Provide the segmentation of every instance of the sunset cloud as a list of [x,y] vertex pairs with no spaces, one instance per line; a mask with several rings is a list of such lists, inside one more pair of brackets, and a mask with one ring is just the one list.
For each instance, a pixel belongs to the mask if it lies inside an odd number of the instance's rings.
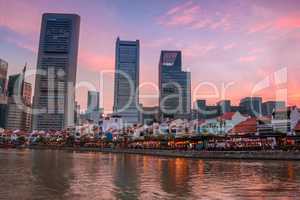
[[285,16],[278,19],[276,21],[274,24],[274,26],[278,29],[299,29],[300,27],[300,15],[296,16]]
[[265,32],[274,31],[285,31],[285,30],[289,31],[293,30],[298,29],[300,28],[300,15],[289,15],[285,16],[281,16],[276,18],[277,19],[264,21],[257,22],[249,28],[249,33]]
[[252,55],[248,56],[244,56],[240,57],[238,61],[241,63],[250,63],[256,61],[257,57]]
[[235,46],[236,48],[236,44],[234,43],[230,43],[226,45],[222,48],[225,50],[229,50],[234,48]]
[[85,68],[87,68],[94,71],[109,70],[114,69],[114,57],[112,56],[107,55],[97,54],[93,52],[85,51],[80,51],[79,56],[79,65],[80,65]]
[[228,30],[230,27],[230,15],[226,14],[227,15],[220,15],[219,13],[211,16],[203,9],[201,7],[198,2],[189,1],[172,7],[167,11],[165,15],[159,17],[157,22],[165,27],[184,27],[192,29],[201,29],[205,28],[210,29],[219,29]]
[[[39,10],[36,6],[35,4],[31,4],[27,3],[24,1],[14,1],[16,0],[7,1],[3,0],[5,1],[0,1],[0,26],[6,27],[16,32],[24,35],[31,36],[38,32],[40,28],[40,15]],[[19,14],[14,14],[14,13],[18,13]]]
[[[229,0],[225,2],[188,0],[184,1],[164,1],[157,3],[145,1],[136,1],[134,6],[122,2],[100,1],[93,1],[89,2],[68,0],[45,0],[41,1],[23,0],[0,0],[0,48],[1,58],[9,61],[9,67],[12,72],[19,71],[16,67],[28,60],[32,67],[36,67],[36,58],[42,13],[49,12],[76,13],[81,16],[79,51],[78,60],[77,80],[99,78],[97,71],[114,69],[115,47],[115,41],[118,36],[125,40],[140,39],[140,82],[158,82],[158,63],[161,50],[181,50],[183,57],[183,68],[191,71],[193,85],[203,81],[209,81],[219,86],[224,83],[233,81],[235,84],[228,93],[226,97],[238,102],[240,98],[251,94],[252,86],[282,66],[295,66],[289,70],[288,93],[292,103],[300,104],[299,92],[300,84],[299,58],[300,26],[300,14],[298,14],[299,4],[287,5],[289,3],[277,1],[271,3],[267,0],[238,2]],[[112,109],[108,102],[112,103],[113,89],[104,88],[101,92],[106,98],[105,109]],[[267,91],[263,91],[261,95],[265,98],[271,98]],[[87,102],[77,99],[84,106]],[[113,75],[110,80],[113,87]],[[91,78],[91,74],[96,76]]]

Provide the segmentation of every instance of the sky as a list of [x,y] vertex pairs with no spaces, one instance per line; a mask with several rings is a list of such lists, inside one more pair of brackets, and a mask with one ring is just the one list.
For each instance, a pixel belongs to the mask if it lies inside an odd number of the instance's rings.
[[[132,0],[128,1],[92,0],[0,0],[0,57],[9,63],[9,74],[19,73],[27,61],[30,70],[36,68],[37,55],[41,20],[42,14],[46,12],[75,13],[81,16],[76,98],[82,109],[86,109],[87,97],[87,90],[95,89],[100,91],[101,100],[100,104],[108,112],[112,111],[113,97],[113,77],[115,53],[115,41],[118,36],[123,40],[140,40],[140,101],[146,106],[158,105],[158,63],[161,50],[181,50],[183,55],[183,69],[191,72],[192,86],[192,100],[200,98],[207,99],[208,104],[213,104],[222,99],[231,99],[233,104],[238,104],[240,99],[245,96],[262,96],[265,101],[273,99],[286,100],[289,105],[300,105],[300,4],[299,0],[243,0],[179,0]],[[29,78],[29,82],[34,82],[34,78]]]

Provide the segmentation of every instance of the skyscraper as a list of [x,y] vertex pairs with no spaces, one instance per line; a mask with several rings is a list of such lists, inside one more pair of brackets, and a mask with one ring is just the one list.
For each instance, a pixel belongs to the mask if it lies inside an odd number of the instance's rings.
[[223,115],[224,113],[231,112],[231,101],[229,100],[222,100],[218,102],[217,101],[218,111],[220,115]]
[[197,99],[195,103],[195,107],[193,119],[205,119],[206,109],[206,100],[202,99]]
[[5,127],[6,123],[7,105],[6,87],[7,77],[8,63],[5,61],[1,59],[0,60],[0,127],[3,128]]
[[100,114],[99,99],[99,92],[95,91],[88,91],[88,96],[87,113],[87,117],[88,119],[98,123],[100,118]]
[[88,91],[88,101],[87,110],[90,111],[99,110],[99,92],[95,91]]
[[75,92],[76,75],[79,33],[80,25],[80,17],[75,14],[63,14],[47,13],[43,15],[41,27],[40,39],[37,66],[37,72],[35,84],[34,105],[33,128],[39,130],[59,130],[74,125]]
[[80,104],[79,103],[75,101],[75,108],[74,117],[75,121],[74,119],[76,125],[79,126],[77,125],[81,125],[81,121],[80,114],[81,116],[80,109]]
[[240,100],[240,112],[243,114],[247,114],[254,117],[257,116],[261,116],[262,112],[262,98],[260,97],[246,97]]
[[162,51],[160,56],[159,67],[159,89],[160,93],[159,98],[160,114],[162,119],[165,118],[190,118],[191,110],[191,82],[190,73],[182,71],[182,60],[181,51]]
[[22,130],[30,130],[31,128],[31,111],[30,113],[31,105],[31,100],[32,86],[31,84],[24,81],[25,76],[26,66],[25,66],[22,74],[18,74],[9,76],[8,87],[8,102],[7,119],[6,128],[13,130],[17,129]]
[[124,121],[130,124],[138,123],[140,119],[139,118],[139,112],[138,108],[139,104],[139,94],[137,90],[139,86],[139,40],[133,41],[122,41],[118,38],[116,42],[115,72],[115,80],[114,103],[114,113],[122,117]]
[[264,116],[271,116],[273,112],[279,109],[282,109],[286,107],[285,101],[267,101],[262,104],[262,112]]
[[27,82],[24,82],[23,89],[23,100],[25,105],[31,105],[32,91],[32,84]]

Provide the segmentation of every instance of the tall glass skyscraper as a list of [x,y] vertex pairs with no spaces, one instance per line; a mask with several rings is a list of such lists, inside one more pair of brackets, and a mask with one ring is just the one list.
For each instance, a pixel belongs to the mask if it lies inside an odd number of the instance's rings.
[[133,41],[122,41],[118,38],[116,42],[115,72],[115,80],[114,103],[114,113],[122,117],[124,121],[130,124],[139,123],[139,112],[138,108],[139,104],[139,94],[137,90],[139,85],[139,40]]
[[181,118],[186,119],[190,118],[191,112],[191,80],[190,73],[182,71],[182,60],[181,51],[162,51],[160,56],[159,67],[159,88],[160,92],[159,99],[160,113],[161,119],[168,118],[174,118],[172,119]]
[[35,84],[34,102],[33,129],[38,130],[58,130],[75,125],[74,124],[75,92],[76,75],[79,33],[80,25],[80,17],[75,14],[65,14],[47,13],[43,15],[41,27],[40,39],[37,66],[37,72]]

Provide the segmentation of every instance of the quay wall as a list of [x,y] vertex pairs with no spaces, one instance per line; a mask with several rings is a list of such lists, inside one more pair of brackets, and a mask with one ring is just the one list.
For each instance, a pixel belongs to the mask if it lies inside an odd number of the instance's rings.
[[103,149],[99,148],[81,147],[77,148],[69,147],[54,147],[34,146],[29,149],[51,149],[64,150],[84,152],[99,152],[108,153],[131,154],[135,154],[156,156],[177,157],[191,158],[202,159],[238,159],[259,160],[300,160],[300,151],[190,151],[168,150],[142,149],[113,149],[107,148]]

